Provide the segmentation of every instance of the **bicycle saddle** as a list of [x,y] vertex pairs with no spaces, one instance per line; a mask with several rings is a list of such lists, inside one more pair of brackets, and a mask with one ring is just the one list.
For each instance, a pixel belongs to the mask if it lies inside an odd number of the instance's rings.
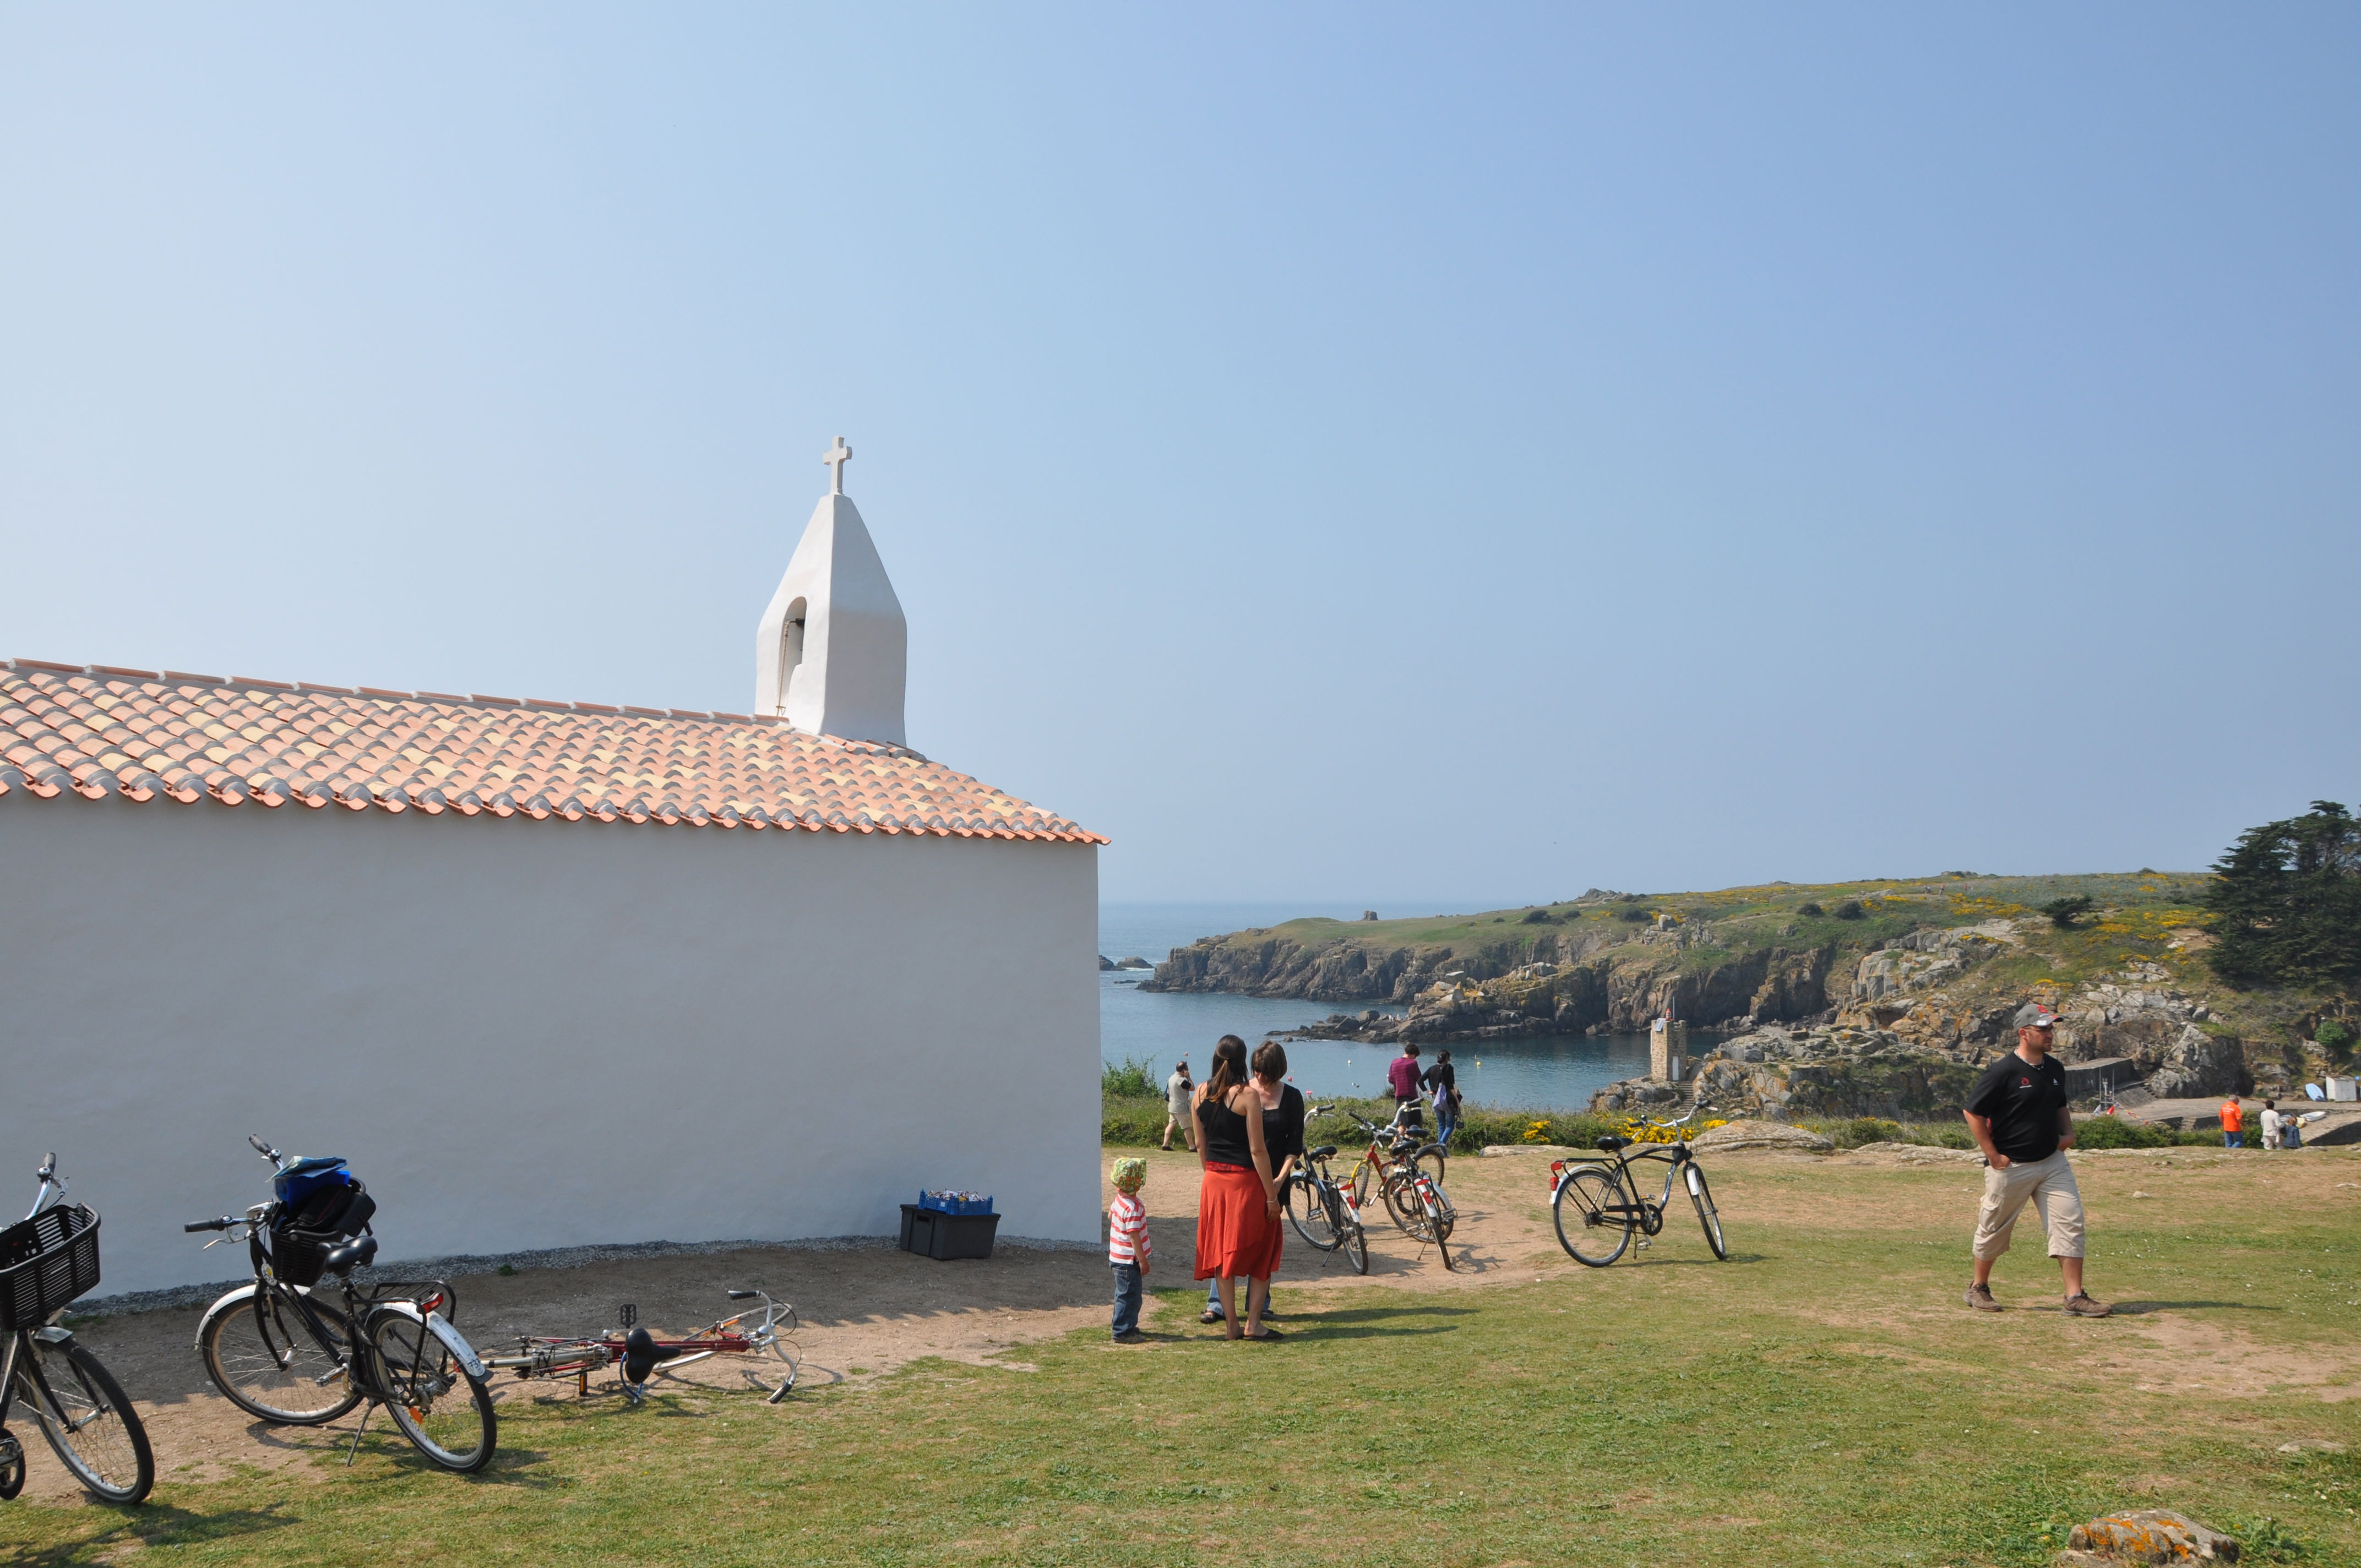
[[372,1235],[365,1235],[330,1250],[324,1257],[323,1264],[324,1270],[341,1277],[348,1275],[354,1267],[367,1266],[374,1257],[378,1250],[378,1240]]
[[682,1352],[658,1346],[645,1327],[633,1327],[625,1337],[621,1373],[626,1381],[634,1385],[643,1384],[657,1364],[672,1359]]
[[1310,1151],[1305,1157],[1309,1159],[1324,1159],[1332,1157],[1336,1154],[1336,1146],[1331,1145],[1317,1147]]
[[1601,1151],[1612,1153],[1629,1146],[1629,1140],[1620,1136],[1610,1135],[1600,1136],[1597,1141],[1597,1146]]

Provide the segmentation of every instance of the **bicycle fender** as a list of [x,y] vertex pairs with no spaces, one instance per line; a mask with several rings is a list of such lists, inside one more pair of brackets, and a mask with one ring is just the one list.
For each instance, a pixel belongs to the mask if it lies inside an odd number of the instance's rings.
[[232,1289],[214,1301],[201,1317],[193,1346],[201,1351],[212,1324],[222,1315],[251,1300],[258,1287],[249,1283]]
[[478,1381],[489,1380],[489,1371],[467,1340],[438,1310],[421,1315],[413,1305],[401,1301],[380,1303],[379,1310],[393,1312],[423,1323],[445,1346],[468,1375]]

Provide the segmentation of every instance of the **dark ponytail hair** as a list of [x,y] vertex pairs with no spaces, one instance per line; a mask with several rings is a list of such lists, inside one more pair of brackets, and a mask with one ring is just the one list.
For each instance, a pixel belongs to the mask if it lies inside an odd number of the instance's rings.
[[1253,1069],[1257,1077],[1276,1083],[1285,1077],[1288,1069],[1287,1056],[1282,1046],[1278,1041],[1266,1041],[1254,1051],[1252,1059]]
[[1213,1067],[1205,1086],[1205,1100],[1210,1103],[1225,1104],[1228,1094],[1245,1082],[1247,1075],[1246,1051],[1243,1040],[1235,1036],[1224,1036],[1215,1045],[1213,1055]]

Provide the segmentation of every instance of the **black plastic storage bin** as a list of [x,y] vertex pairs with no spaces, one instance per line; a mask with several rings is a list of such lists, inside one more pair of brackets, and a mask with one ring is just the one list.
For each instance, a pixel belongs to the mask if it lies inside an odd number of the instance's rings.
[[999,1215],[994,1213],[967,1215],[952,1214],[908,1203],[900,1204],[902,1220],[899,1245],[903,1250],[939,1260],[980,1259],[991,1256]]

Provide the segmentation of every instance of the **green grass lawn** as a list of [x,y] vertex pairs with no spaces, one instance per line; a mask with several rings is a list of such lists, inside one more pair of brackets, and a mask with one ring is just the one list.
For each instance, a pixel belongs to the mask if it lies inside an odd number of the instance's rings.
[[[2096,1289],[2140,1311],[2092,1323],[2031,1310],[1982,1318],[1958,1307],[1975,1172],[1727,1160],[1712,1168],[1734,1255],[1714,1265],[1688,1223],[1611,1270],[1582,1272],[1523,1231],[1484,1258],[1487,1283],[1293,1290],[1285,1344],[1230,1344],[1196,1328],[1193,1291],[1170,1290],[1154,1308],[1155,1347],[1115,1349],[1097,1331],[1023,1350],[1032,1371],[923,1362],[890,1378],[763,1406],[758,1393],[663,1395],[645,1409],[504,1401],[499,1461],[475,1480],[426,1471],[390,1437],[366,1442],[355,1467],[188,1486],[167,1479],[143,1511],[0,1504],[0,1560],[14,1563],[458,1562],[873,1564],[1521,1563],[2032,1564],[2047,1562],[2066,1524],[2112,1506],[2175,1506],[2279,1547],[2248,1560],[2361,1563],[2361,1402],[2330,1403],[2310,1363],[2361,1367],[2361,1160],[2326,1151],[2264,1163],[2088,1161]],[[2055,1270],[2022,1245],[1995,1280],[2004,1300],[2054,1304]],[[1522,1180],[1485,1201],[1540,1212],[1546,1191]],[[2345,1440],[2347,1455],[2278,1453],[2291,1437]]]

